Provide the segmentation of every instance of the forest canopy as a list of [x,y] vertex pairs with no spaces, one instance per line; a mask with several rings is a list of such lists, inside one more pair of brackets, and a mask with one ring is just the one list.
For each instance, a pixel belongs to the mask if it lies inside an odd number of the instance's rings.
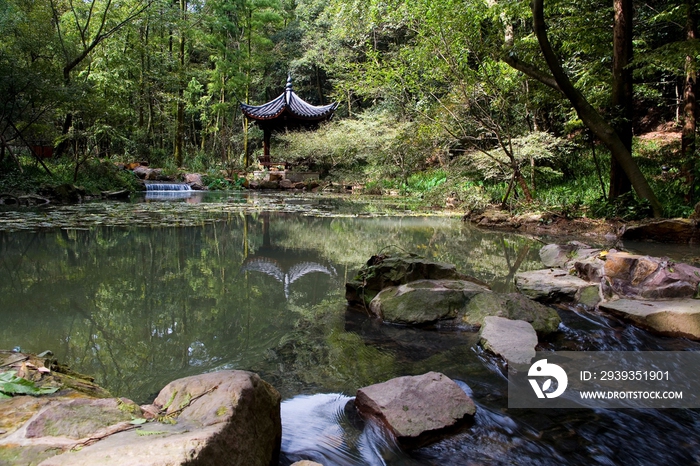
[[[262,149],[262,132],[243,121],[239,103],[262,104],[282,94],[288,74],[293,78],[295,92],[314,106],[340,102],[335,119],[313,134],[286,133],[274,137],[273,156],[301,170],[316,170],[324,177],[362,182],[375,191],[421,191],[427,198],[451,196],[468,204],[534,202],[576,209],[581,205],[607,205],[601,215],[617,215],[623,198],[627,210],[638,207],[651,215],[687,215],[696,201],[695,97],[697,58],[697,7],[694,1],[572,1],[425,0],[0,0],[0,161],[4,188],[10,189],[12,172],[31,165],[50,177],[60,164],[69,167],[75,181],[99,161],[143,162],[173,170],[184,168],[210,173],[241,172],[251,168]],[[42,158],[40,147],[50,147],[51,159]],[[663,133],[663,138],[639,138],[652,132]]]

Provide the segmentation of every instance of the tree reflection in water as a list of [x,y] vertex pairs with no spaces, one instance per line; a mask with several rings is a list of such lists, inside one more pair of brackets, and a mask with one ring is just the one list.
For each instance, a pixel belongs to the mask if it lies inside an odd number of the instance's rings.
[[371,255],[392,245],[429,258],[455,263],[461,269],[491,283],[509,276],[508,258],[517,256],[522,268],[537,266],[537,248],[528,249],[532,241],[518,236],[485,234],[452,218],[320,218],[288,213],[241,213],[198,227],[156,227],[146,228],[94,227],[83,229],[47,229],[34,232],[0,232],[0,310],[3,320],[0,336],[4,348],[18,346],[37,353],[49,349],[76,370],[90,374],[115,394],[146,402],[171,379],[223,368],[254,370],[273,381],[283,393],[292,394],[331,388],[351,391],[362,383],[403,370],[393,354],[374,350],[352,331],[345,332],[344,284]]

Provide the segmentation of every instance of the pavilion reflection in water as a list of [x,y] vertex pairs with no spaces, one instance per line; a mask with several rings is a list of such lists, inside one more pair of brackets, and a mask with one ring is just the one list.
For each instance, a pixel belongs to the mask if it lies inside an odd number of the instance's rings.
[[290,249],[273,245],[270,239],[270,214],[265,212],[261,215],[263,222],[263,245],[256,250],[254,254],[247,257],[240,268],[240,272],[259,272],[274,278],[278,282],[282,284],[285,299],[290,300],[290,288],[292,284],[303,277],[313,273],[322,273],[331,278],[337,277],[337,273],[334,267],[329,263],[323,264],[318,261],[308,260],[312,257],[318,255],[317,251],[296,248]]

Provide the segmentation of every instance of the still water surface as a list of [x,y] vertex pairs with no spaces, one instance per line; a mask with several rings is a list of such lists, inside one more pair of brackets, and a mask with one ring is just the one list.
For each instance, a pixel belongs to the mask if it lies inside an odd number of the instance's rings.
[[[477,349],[477,333],[416,330],[378,324],[364,315],[345,310],[344,284],[373,253],[406,251],[457,265],[459,269],[491,284],[496,291],[511,291],[514,272],[539,267],[539,241],[522,236],[480,231],[453,218],[401,216],[401,206],[352,203],[324,198],[268,196],[231,196],[208,199],[152,199],[126,204],[95,204],[29,212],[0,212],[5,231],[0,231],[0,347],[39,352],[49,349],[79,372],[90,374],[113,393],[146,403],[172,379],[219,369],[255,370],[283,395],[283,466],[299,459],[314,459],[326,465],[569,464],[700,464],[700,413],[696,410],[508,410],[505,372],[501,362]],[[433,370],[457,380],[479,407],[474,425],[458,435],[410,454],[400,451],[378,425],[364,424],[346,406],[358,388],[401,375],[418,374]],[[700,350],[699,343],[658,337],[599,314],[563,309],[561,330],[541,346],[546,349],[610,350]]]

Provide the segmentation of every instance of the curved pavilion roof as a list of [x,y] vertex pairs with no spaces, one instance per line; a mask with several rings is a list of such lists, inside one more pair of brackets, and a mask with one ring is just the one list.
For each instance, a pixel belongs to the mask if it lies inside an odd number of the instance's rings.
[[284,93],[275,99],[269,102],[259,106],[254,106],[241,103],[240,107],[245,116],[255,121],[261,126],[278,126],[282,127],[305,126],[330,119],[338,105],[338,102],[323,106],[315,106],[308,103],[302,99],[293,91],[291,78],[289,76]]

